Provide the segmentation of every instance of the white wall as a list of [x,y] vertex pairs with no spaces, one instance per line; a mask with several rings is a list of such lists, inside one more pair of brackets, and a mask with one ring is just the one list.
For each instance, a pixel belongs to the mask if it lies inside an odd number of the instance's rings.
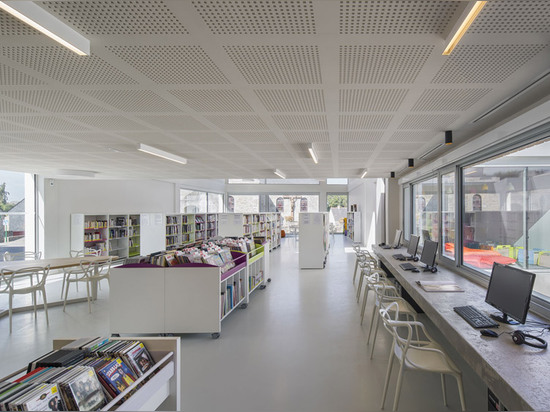
[[361,218],[362,242],[363,246],[369,247],[382,241],[384,229],[384,183],[382,179],[358,179],[350,182],[349,195],[349,204],[357,204],[358,210],[361,214]]
[[70,248],[70,214],[75,213],[93,214],[138,213],[143,212],[176,213],[179,209],[179,195],[176,184],[151,180],[106,181],[90,180],[60,180],[47,178],[42,180],[43,184],[39,184],[40,194],[44,201],[43,214],[40,218],[43,243],[41,242],[44,252],[43,256],[48,258],[68,256]]

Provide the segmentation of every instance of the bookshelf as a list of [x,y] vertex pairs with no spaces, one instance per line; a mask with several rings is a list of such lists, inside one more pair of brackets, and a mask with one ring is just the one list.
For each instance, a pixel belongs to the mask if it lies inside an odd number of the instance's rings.
[[133,215],[129,215],[128,228],[128,257],[140,256],[140,225],[141,217],[138,213]]
[[129,242],[128,219],[128,215],[109,215],[109,221],[108,231],[109,235],[108,248],[108,254],[111,256],[118,256],[122,258],[128,257],[129,253]]
[[182,236],[180,242],[182,244],[191,243],[195,241],[195,214],[185,214],[181,216],[182,226]]
[[166,215],[165,218],[166,229],[165,236],[165,248],[168,250],[172,249],[180,245],[182,237],[181,238],[182,219],[182,215]]
[[206,239],[210,239],[217,236],[218,235],[217,224],[218,217],[217,214],[207,214],[206,229]]
[[199,242],[200,241],[205,241],[206,239],[206,214],[195,214],[194,216],[195,228],[195,241]]
[[108,215],[95,215],[73,214],[71,216],[71,250],[84,250],[85,248],[92,249],[99,251],[102,256],[108,255],[107,247],[109,238],[108,225]]
[[347,235],[352,241],[362,243],[361,226],[361,212],[347,212]]
[[329,223],[328,213],[324,212],[316,213],[302,212],[299,216],[299,229],[300,233],[299,252],[299,265],[300,269],[324,269],[329,247],[329,231],[328,227]]

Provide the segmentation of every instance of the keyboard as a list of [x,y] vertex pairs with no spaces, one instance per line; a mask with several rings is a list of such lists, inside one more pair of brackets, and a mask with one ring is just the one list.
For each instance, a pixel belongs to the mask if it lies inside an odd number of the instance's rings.
[[405,260],[408,258],[402,254],[394,254],[393,257],[394,258],[398,260]]
[[406,262],[408,263],[403,263],[399,265],[403,270],[412,270],[416,268],[413,264]]
[[382,249],[390,249],[394,248],[390,245],[386,245],[382,246]]
[[500,325],[494,321],[486,315],[479,311],[476,307],[472,306],[459,306],[452,309],[457,313],[473,327],[476,328],[486,328],[497,327]]

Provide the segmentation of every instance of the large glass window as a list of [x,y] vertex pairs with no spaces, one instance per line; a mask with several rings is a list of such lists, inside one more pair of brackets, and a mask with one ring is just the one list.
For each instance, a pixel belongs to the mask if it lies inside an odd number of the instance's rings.
[[299,220],[299,212],[319,212],[319,195],[315,194],[269,194],[268,199],[269,209],[265,211],[280,212],[284,220],[282,225],[286,228],[293,224],[297,223]]
[[443,256],[454,260],[455,256],[455,177],[455,173],[453,172],[441,175],[441,201],[442,239],[442,252]]
[[260,213],[259,200],[259,195],[239,195],[233,194],[228,196],[227,205],[227,211],[231,213]]
[[329,213],[329,221],[335,225],[335,233],[344,233],[344,219],[347,218],[348,200],[348,194],[334,193],[336,194],[327,194],[327,210]]
[[404,231],[403,235],[405,239],[409,240],[410,238],[412,223],[411,224],[412,219],[411,214],[411,191],[410,186],[404,186],[403,195],[404,200],[403,203],[404,210],[403,213],[404,227]]
[[550,281],[547,276],[550,271],[550,237],[547,232],[550,225],[550,139],[542,142],[487,161],[463,168],[464,195],[463,202],[463,264],[472,268],[489,273],[494,262],[515,265],[538,274],[535,284],[535,291],[550,297]]
[[434,177],[413,185],[414,211],[414,233],[421,236],[421,243],[427,239],[437,241],[439,228],[438,207],[438,196],[437,178]]
[[208,213],[222,213],[223,211],[223,194],[215,193],[208,193],[207,197],[208,201],[208,210],[207,208]]
[[207,213],[207,196],[206,192],[196,191],[184,189],[180,189],[180,209],[181,213]]
[[[32,175],[18,172],[4,171],[0,171],[0,256],[3,257],[6,252],[14,253],[27,252],[34,252],[35,247],[34,234],[34,183]],[[17,259],[24,259],[24,256],[20,255]]]

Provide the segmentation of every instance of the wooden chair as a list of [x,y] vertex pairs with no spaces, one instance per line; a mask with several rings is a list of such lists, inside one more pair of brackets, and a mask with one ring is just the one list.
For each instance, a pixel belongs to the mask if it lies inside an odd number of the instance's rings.
[[[43,267],[39,266],[21,269],[13,271],[6,267],[0,271],[0,293],[4,293],[9,295],[9,313],[10,333],[11,335],[12,329],[13,295],[32,294],[32,298],[35,317],[36,315],[36,292],[40,290],[43,300],[47,323],[49,326],[49,321],[47,307],[47,301],[45,287],[46,280],[50,269],[50,265]],[[32,281],[35,276],[37,280],[36,284]],[[28,277],[29,282],[23,282]]]

